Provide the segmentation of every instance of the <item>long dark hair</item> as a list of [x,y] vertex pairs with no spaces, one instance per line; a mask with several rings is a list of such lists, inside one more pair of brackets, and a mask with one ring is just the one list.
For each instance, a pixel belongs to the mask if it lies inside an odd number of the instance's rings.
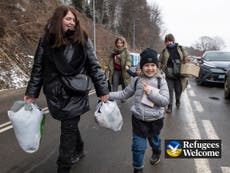
[[71,38],[73,42],[77,42],[77,41],[81,42],[82,45],[85,45],[85,41],[88,36],[86,32],[83,29],[80,24],[80,22],[77,17],[77,12],[75,8],[71,6],[62,5],[58,7],[57,7],[54,12],[52,16],[47,22],[44,29],[45,33],[45,38],[49,44],[49,46],[53,48],[62,46],[67,44],[67,42],[65,38],[64,39],[64,34],[62,28],[62,21],[69,11],[72,12],[75,17],[76,23],[75,28],[75,32]]

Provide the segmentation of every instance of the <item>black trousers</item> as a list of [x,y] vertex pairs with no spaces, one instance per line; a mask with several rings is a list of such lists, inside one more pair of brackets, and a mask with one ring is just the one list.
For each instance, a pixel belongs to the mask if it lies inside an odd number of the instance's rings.
[[170,101],[169,106],[171,106],[172,108],[174,97],[174,92],[175,90],[175,94],[176,100],[180,101],[180,99],[182,92],[182,88],[181,81],[180,77],[179,79],[174,79],[166,78],[166,79],[168,86],[170,98]]
[[72,164],[71,162],[71,158],[78,153],[82,152],[83,151],[84,143],[81,137],[80,132],[78,126],[78,124],[80,120],[80,116],[78,116],[78,117],[62,121],[61,122],[61,132],[59,150],[59,154],[57,162],[58,166],[58,173],[67,172],[70,170]]

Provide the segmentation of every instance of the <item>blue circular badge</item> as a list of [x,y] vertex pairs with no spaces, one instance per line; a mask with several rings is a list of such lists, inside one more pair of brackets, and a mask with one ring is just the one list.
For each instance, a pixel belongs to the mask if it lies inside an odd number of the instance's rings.
[[170,141],[166,146],[166,153],[171,157],[179,157],[182,152],[182,147],[180,142],[176,141]]

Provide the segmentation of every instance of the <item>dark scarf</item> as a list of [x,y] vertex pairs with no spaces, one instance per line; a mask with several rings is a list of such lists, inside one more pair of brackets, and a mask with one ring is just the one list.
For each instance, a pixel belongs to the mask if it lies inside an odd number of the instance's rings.
[[59,72],[63,74],[64,75],[68,75],[80,73],[80,71],[85,63],[86,60],[85,55],[84,48],[81,43],[77,43],[71,44],[70,42],[70,44],[58,48],[54,48],[52,52],[53,54],[53,59]]

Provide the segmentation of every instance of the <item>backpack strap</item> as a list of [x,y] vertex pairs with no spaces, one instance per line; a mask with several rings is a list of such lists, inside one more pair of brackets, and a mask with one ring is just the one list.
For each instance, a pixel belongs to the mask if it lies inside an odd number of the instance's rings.
[[184,60],[185,55],[184,54],[184,50],[180,44],[179,46],[178,46],[182,53],[183,57]]
[[160,89],[161,83],[161,78],[159,77],[157,77],[158,85],[158,89]]

